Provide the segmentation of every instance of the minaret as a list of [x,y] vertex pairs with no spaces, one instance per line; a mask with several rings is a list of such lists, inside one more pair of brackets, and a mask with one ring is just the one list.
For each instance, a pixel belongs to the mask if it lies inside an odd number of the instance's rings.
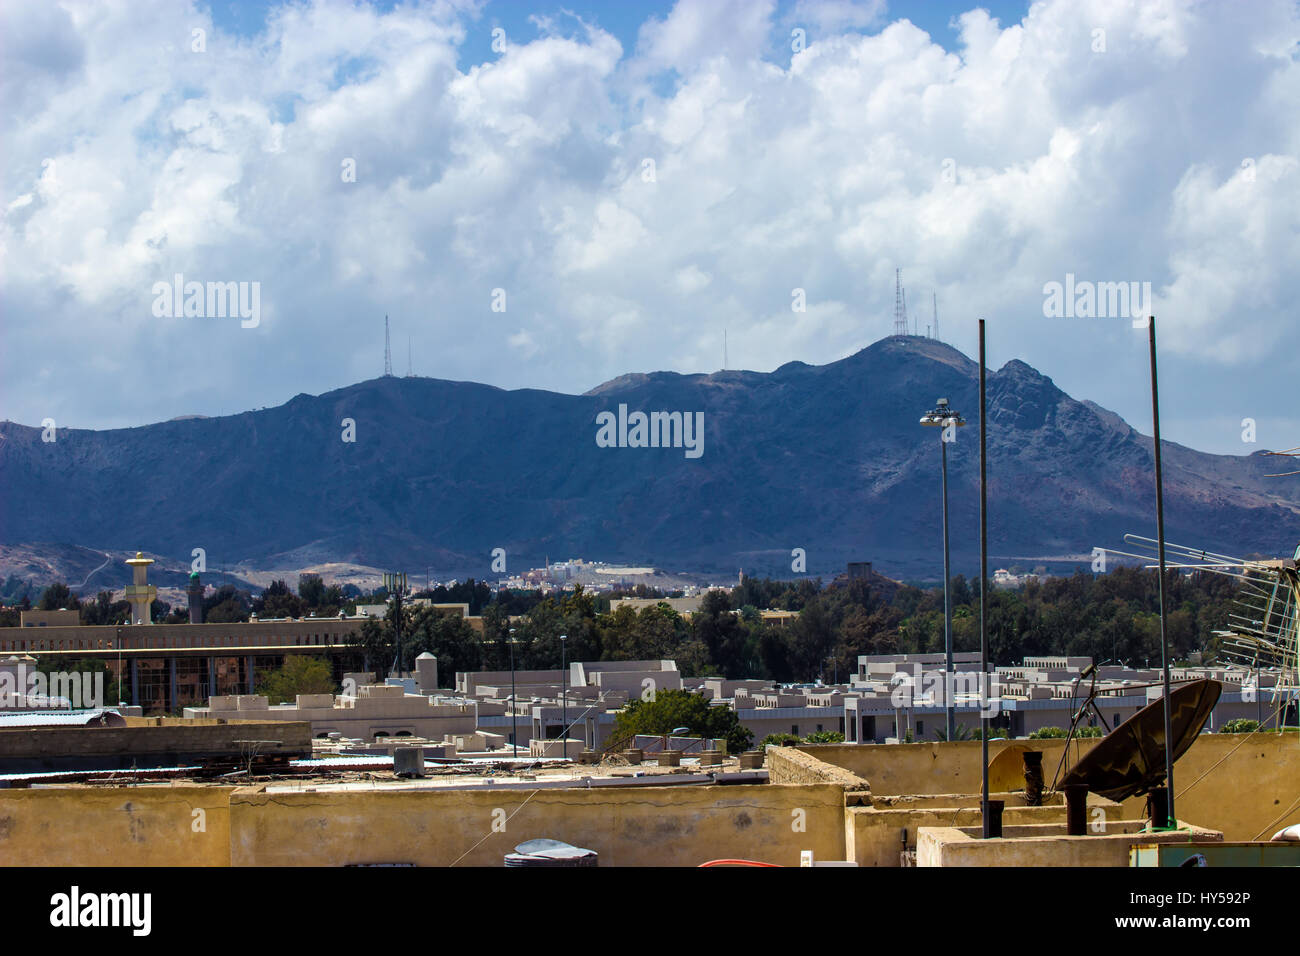
[[143,553],[138,551],[135,557],[124,562],[133,568],[133,583],[125,589],[125,598],[131,605],[131,624],[152,624],[151,613],[151,605],[157,595],[157,589],[147,583],[147,569],[155,560],[144,558]]

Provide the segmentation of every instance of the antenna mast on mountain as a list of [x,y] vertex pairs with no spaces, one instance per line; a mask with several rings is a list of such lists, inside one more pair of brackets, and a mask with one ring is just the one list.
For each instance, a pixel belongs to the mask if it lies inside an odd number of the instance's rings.
[[407,378],[413,377],[411,338],[410,334],[408,334],[408,367]]
[[385,317],[385,343],[384,366],[384,377],[392,377],[392,370],[390,340],[389,329],[389,319],[387,315]]
[[901,284],[901,268],[896,268],[896,292],[894,326],[894,335],[907,335],[907,322],[905,306]]
[[939,324],[937,314],[937,293],[932,291],[933,303],[933,337],[937,340],[939,340]]
[[724,327],[724,357],[723,370],[726,370],[728,358],[727,353],[727,332]]

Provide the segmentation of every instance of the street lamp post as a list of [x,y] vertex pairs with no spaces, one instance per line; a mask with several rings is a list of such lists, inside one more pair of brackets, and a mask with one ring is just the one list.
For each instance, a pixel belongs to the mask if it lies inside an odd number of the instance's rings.
[[561,634],[559,638],[561,644],[562,666],[562,692],[561,696],[562,712],[562,725],[561,734],[562,756],[567,758],[567,693],[566,650],[567,635]]
[[943,548],[946,668],[944,693],[946,713],[947,740],[952,741],[955,736],[955,714],[953,700],[953,675],[952,624],[950,583],[949,523],[947,485],[947,444],[956,440],[955,428],[966,424],[964,418],[955,410],[951,408],[946,398],[939,398],[934,408],[920,418],[921,425],[941,428],[941,481]]
[[393,614],[395,657],[390,676],[396,678],[401,676],[401,620],[402,612],[401,603],[402,593],[407,585],[406,573],[384,573],[383,586],[388,589],[393,598]]
[[518,742],[517,737],[517,707],[515,677],[515,669],[513,649],[515,642],[515,628],[509,628],[509,643],[511,678],[511,692],[510,705],[512,721],[512,755],[517,757]]

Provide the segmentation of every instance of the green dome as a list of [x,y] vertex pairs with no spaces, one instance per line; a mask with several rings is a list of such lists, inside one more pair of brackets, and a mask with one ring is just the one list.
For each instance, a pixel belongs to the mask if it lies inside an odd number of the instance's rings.
[[191,573],[190,578],[190,582],[197,582],[199,579],[199,573],[196,571]]

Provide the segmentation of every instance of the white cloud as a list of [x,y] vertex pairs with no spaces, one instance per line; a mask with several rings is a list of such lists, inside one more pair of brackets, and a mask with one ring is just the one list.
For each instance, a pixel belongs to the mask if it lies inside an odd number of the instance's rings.
[[[768,370],[791,359],[828,362],[891,331],[894,267],[903,266],[912,308],[928,322],[930,290],[937,291],[946,339],[971,351],[975,316],[988,316],[994,363],[1021,356],[1073,391],[1141,420],[1140,393],[1114,359],[1142,346],[1122,323],[1063,324],[1042,318],[1042,285],[1070,273],[1097,281],[1150,280],[1155,288],[1167,361],[1161,383],[1183,395],[1182,422],[1209,421],[1233,388],[1281,394],[1291,382],[1269,359],[1300,350],[1294,311],[1300,206],[1300,64],[1293,53],[1300,30],[1293,4],[1261,1],[1243,18],[1229,4],[1044,0],[1019,23],[995,23],[980,9],[959,16],[956,53],[872,3],[800,3],[777,23],[774,2],[683,0],[643,25],[630,50],[596,25],[549,19],[485,64],[457,67],[458,46],[486,26],[472,6],[433,2],[389,10],[327,1],[279,8],[253,40],[225,36],[198,6],[146,3],[5,4],[0,15],[0,136],[6,144],[0,234],[4,415],[98,425],[238,410],[374,376],[380,363],[382,315],[415,341],[424,374],[580,391],[625,371],[716,369],[726,326],[733,364]],[[261,280],[266,319],[257,330],[152,318],[150,285],[179,271],[200,280]],[[789,27],[798,18],[809,25],[808,48],[789,58]],[[790,317],[790,293],[804,287],[810,311]],[[206,53],[189,51],[192,28],[207,30]],[[510,296],[506,314],[490,310],[495,288]],[[539,342],[568,341],[562,364]],[[143,367],[149,389],[121,389]]]
[[536,342],[533,337],[526,329],[521,328],[507,338],[507,344],[525,359],[532,358],[540,351],[540,347]]
[[691,295],[707,287],[712,281],[712,276],[699,268],[694,263],[678,270],[674,275],[674,283],[679,293],[683,295]]

